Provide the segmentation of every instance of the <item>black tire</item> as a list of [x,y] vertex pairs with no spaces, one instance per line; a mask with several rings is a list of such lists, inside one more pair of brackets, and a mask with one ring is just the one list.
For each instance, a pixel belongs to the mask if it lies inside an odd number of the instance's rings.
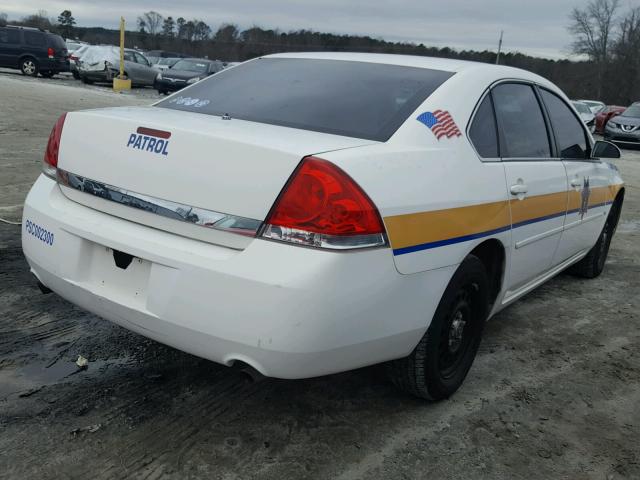
[[72,74],[75,79],[78,80],[80,79],[80,77],[79,73],[75,70],[71,72],[73,73]]
[[26,57],[20,60],[20,69],[23,75],[31,76],[35,77],[38,75],[39,69],[38,62],[32,57]]
[[392,361],[387,364],[387,374],[395,385],[406,392],[421,398],[434,401],[448,398],[458,389],[464,380],[472,364],[478,349],[489,307],[488,300],[489,283],[484,265],[476,256],[469,255],[462,263],[451,279],[441,299],[428,330],[410,355],[402,359]]
[[41,71],[40,74],[42,77],[47,78],[52,78],[55,74],[57,72],[47,71]]
[[569,274],[576,276],[591,279],[598,277],[603,271],[613,235],[617,226],[621,206],[620,202],[615,202],[610,211],[600,235],[596,243],[584,258],[567,269]]
[[81,76],[81,79],[84,84],[88,84],[90,85],[94,83],[93,80],[88,79],[86,76]]

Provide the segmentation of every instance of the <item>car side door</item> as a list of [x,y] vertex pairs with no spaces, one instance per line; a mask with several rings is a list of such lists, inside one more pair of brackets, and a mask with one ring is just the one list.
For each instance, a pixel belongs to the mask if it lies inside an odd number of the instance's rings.
[[551,135],[538,94],[532,84],[521,82],[503,82],[493,87],[491,91],[499,133],[501,155],[505,173],[506,186],[509,197],[512,235],[511,257],[506,297],[520,293],[553,267],[554,255],[560,241],[567,206],[567,180],[564,166],[560,160],[554,157]]
[[600,160],[591,158],[591,142],[583,123],[565,101],[561,97],[547,89],[541,88],[539,90],[553,129],[556,146],[566,170],[568,179],[568,206],[564,229],[555,261],[559,263],[590,249],[596,242],[604,225],[611,199],[609,186],[610,168]]
[[137,52],[134,52],[136,62],[140,73],[141,79],[141,83],[148,85],[153,85],[155,78],[157,74],[156,70],[152,68],[150,62],[144,56]]

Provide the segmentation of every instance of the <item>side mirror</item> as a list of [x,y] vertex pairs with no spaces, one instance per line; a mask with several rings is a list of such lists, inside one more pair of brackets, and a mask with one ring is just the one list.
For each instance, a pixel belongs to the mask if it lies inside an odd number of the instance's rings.
[[614,144],[610,142],[606,141],[599,141],[601,140],[595,142],[592,151],[592,158],[606,158],[617,159],[621,157],[621,152],[619,148]]

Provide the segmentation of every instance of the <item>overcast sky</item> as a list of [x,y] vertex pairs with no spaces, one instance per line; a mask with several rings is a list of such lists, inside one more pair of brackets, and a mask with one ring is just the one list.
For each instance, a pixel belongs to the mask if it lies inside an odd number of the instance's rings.
[[[567,32],[568,16],[573,7],[585,4],[587,0],[400,0],[391,1],[359,0],[139,0],[65,0],[0,0],[0,13],[7,13],[10,19],[17,19],[41,9],[46,10],[49,16],[56,17],[64,9],[71,10],[79,26],[117,27],[120,15],[124,16],[130,28],[134,27],[137,16],[146,10],[154,10],[165,16],[203,19],[215,31],[221,23],[236,23],[242,29],[255,25],[283,30],[310,29],[316,31],[367,35],[393,41],[410,41],[431,46],[448,46],[460,49],[496,49],[500,31],[504,30],[504,49],[553,58],[568,57],[571,38]],[[640,0],[622,0],[623,6],[640,5]]]

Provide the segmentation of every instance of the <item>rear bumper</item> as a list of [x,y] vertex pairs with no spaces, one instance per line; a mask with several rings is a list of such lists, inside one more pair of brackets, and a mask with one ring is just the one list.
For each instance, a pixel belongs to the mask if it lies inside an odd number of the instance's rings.
[[[47,287],[75,304],[135,332],[190,353],[227,365],[241,360],[268,376],[284,378],[303,378],[338,372],[405,356],[414,348],[426,329],[455,266],[414,275],[398,275],[389,249],[344,253],[334,253],[257,240],[241,251],[216,246],[146,227],[87,208],[66,198],[52,179],[40,176],[24,204],[23,250],[33,272]],[[135,255],[136,259],[126,270],[117,268],[109,248]]]
[[50,71],[56,73],[62,72],[66,72],[70,71],[70,65],[68,59],[60,59],[54,58],[52,59],[48,58],[43,59],[39,59],[38,62],[40,71]]

